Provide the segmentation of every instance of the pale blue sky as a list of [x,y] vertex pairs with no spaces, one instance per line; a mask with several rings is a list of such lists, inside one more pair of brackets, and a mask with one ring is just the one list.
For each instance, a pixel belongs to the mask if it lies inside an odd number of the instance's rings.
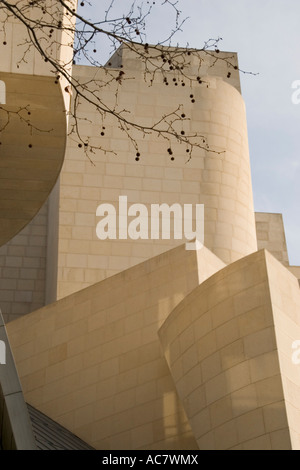
[[[253,186],[255,210],[265,212],[281,212],[284,218],[290,263],[294,265],[300,265],[300,212],[299,208],[300,194],[300,105],[292,104],[292,82],[300,79],[300,2],[292,0],[179,0],[178,5],[182,11],[182,17],[189,17],[181,32],[176,35],[176,40],[182,47],[189,43],[190,47],[201,48],[206,40],[210,38],[222,37],[221,50],[238,52],[240,69],[259,73],[259,76],[241,75],[242,93],[246,104]],[[148,43],[154,43],[162,38],[173,25],[174,21],[169,8],[161,6],[162,0],[155,2],[148,26]],[[126,0],[116,0],[116,4],[126,13],[125,7],[131,3]],[[98,1],[92,1],[96,18],[100,5]],[[101,15],[105,2],[101,2]]]

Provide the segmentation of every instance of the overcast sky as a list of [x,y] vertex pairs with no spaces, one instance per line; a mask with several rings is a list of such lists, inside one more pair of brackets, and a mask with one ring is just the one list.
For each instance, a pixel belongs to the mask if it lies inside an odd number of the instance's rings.
[[[300,208],[300,104],[292,104],[292,83],[300,78],[300,1],[291,0],[179,0],[178,5],[182,11],[182,17],[189,17],[181,32],[176,35],[176,41],[184,47],[188,42],[191,47],[201,48],[207,39],[222,37],[221,50],[238,52],[240,69],[260,73],[256,76],[242,74],[241,79],[243,97],[246,103],[255,211],[283,213],[286,232],[290,264],[300,266]],[[161,6],[162,0],[155,2],[148,26],[148,43],[154,43],[164,37],[165,32],[174,25],[174,19],[166,6]],[[126,0],[119,0],[115,2],[123,8],[130,3]],[[96,10],[100,8],[99,0],[92,2]]]

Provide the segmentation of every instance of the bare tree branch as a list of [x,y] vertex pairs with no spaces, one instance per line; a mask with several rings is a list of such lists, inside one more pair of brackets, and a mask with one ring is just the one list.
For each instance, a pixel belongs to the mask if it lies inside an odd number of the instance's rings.
[[[174,15],[174,25],[168,35],[155,45],[149,45],[146,40],[147,19],[152,13],[154,2],[147,2],[146,6],[140,2],[134,1],[125,15],[113,17],[115,0],[112,0],[96,19],[92,20],[82,14],[86,6],[92,6],[93,2],[80,1],[81,9],[77,10],[73,0],[53,0],[50,7],[48,0],[34,0],[27,2],[23,0],[0,0],[0,13],[3,20],[0,31],[4,37],[3,45],[6,41],[6,24],[11,20],[17,20],[25,27],[26,37],[19,46],[24,50],[17,66],[26,63],[33,48],[48,63],[57,84],[61,81],[65,82],[64,92],[72,95],[72,105],[69,112],[70,118],[69,133],[92,162],[91,155],[98,150],[115,153],[113,148],[107,148],[93,144],[91,137],[84,137],[80,127],[86,120],[81,117],[79,111],[81,103],[87,102],[100,114],[104,132],[106,116],[110,116],[115,119],[120,130],[124,133],[131,143],[138,161],[140,154],[136,132],[143,138],[153,132],[166,141],[166,151],[173,160],[172,142],[182,143],[185,147],[189,162],[195,147],[219,154],[223,153],[210,147],[205,136],[196,132],[185,132],[183,124],[189,120],[180,101],[175,105],[173,110],[146,125],[135,118],[129,110],[119,106],[118,101],[119,92],[125,81],[135,79],[122,70],[122,65],[116,68],[110,61],[103,67],[97,56],[97,47],[103,42],[103,38],[110,41],[112,52],[116,52],[122,46],[132,53],[134,57],[142,63],[144,82],[151,87],[158,79],[166,86],[172,85],[177,86],[207,86],[201,72],[205,60],[210,59],[210,67],[214,67],[221,60],[228,68],[228,78],[230,78],[232,70],[237,68],[231,54],[221,55],[218,47],[221,38],[208,40],[201,49],[172,47],[171,42],[177,32],[181,30],[186,20],[181,18],[181,12],[176,0],[163,0],[160,8],[169,7]],[[87,81],[76,79],[72,73],[72,65],[78,60],[103,69],[102,78]],[[67,62],[59,58],[57,52],[62,46],[70,48],[73,52]],[[115,100],[113,104],[105,99],[104,89],[115,89]],[[9,121],[9,110],[6,120],[1,126],[0,131],[5,129]],[[20,109],[17,113],[22,120],[24,109]],[[196,101],[191,94],[191,103]],[[196,73],[190,72],[196,68]]]

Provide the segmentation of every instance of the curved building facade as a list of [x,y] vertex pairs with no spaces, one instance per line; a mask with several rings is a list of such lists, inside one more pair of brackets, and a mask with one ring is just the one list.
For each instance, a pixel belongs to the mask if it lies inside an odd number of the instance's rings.
[[[3,349],[9,339],[26,401],[47,427],[50,418],[98,450],[300,449],[300,385],[299,374],[300,300],[298,279],[299,267],[289,266],[282,219],[279,214],[254,214],[245,109],[240,90],[238,62],[236,53],[196,51],[183,74],[158,55],[146,67],[124,44],[104,67],[73,66],[72,39],[60,26],[50,48],[63,67],[91,98],[104,101],[110,112],[102,113],[81,97],[76,108],[81,137],[71,132],[74,123],[65,116],[72,99],[69,86],[30,48],[27,62],[23,60],[27,33],[23,26],[9,16],[6,31],[0,29],[0,244],[0,304],[7,328],[0,322],[2,352],[0,367],[6,367]],[[21,428],[20,413],[11,391],[22,391],[16,379],[13,388],[5,386],[11,379],[9,369],[0,369],[0,424],[5,422],[5,440],[17,448],[13,435]],[[116,109],[137,124],[130,132],[111,115]],[[23,8],[41,14],[40,2],[17,2]],[[64,15],[60,7],[56,11],[61,25],[73,23],[72,15]],[[180,136],[189,136],[189,142],[169,136],[168,125]],[[197,250],[187,249],[186,242],[198,238]],[[159,214],[153,227],[153,207]],[[189,237],[181,231],[189,222]],[[67,4],[76,7],[75,0]]]
[[[126,109],[128,115],[142,126],[153,126],[158,119],[173,112],[180,102],[181,113],[187,117],[178,124],[183,133],[192,135],[196,132],[203,137],[203,142],[199,138],[200,146],[195,145],[191,154],[187,152],[188,147],[173,140],[169,141],[155,133],[132,131],[140,153],[139,161],[135,160],[136,150],[126,135],[111,117],[102,118],[89,102],[82,102],[77,111],[79,118],[89,120],[83,128],[82,138],[96,147],[112,149],[116,154],[99,152],[91,155],[93,166],[72,135],[68,139],[66,156],[60,183],[57,298],[61,298],[183,243],[185,238],[178,240],[173,237],[172,229],[170,239],[150,239],[151,207],[155,204],[179,205],[183,210],[185,203],[193,206],[193,223],[195,227],[195,206],[204,204],[204,244],[225,262],[229,263],[252,252],[257,248],[246,121],[245,106],[239,90],[238,73],[227,79],[228,68],[202,67],[206,74],[200,83],[196,80],[186,83],[184,87],[175,85],[176,73],[168,72],[169,87],[164,83],[162,75],[157,75],[151,86],[145,81],[144,72],[138,59],[132,57],[132,53],[123,47],[109,69],[109,73],[117,77],[121,69],[127,78],[120,86],[116,80],[94,92],[99,97],[105,92],[105,101],[113,107],[117,97],[118,109]],[[99,204],[112,204],[118,210],[120,196],[127,196],[128,206],[137,203],[144,204],[148,213],[148,233],[146,237],[119,239],[98,240],[95,228],[101,219],[96,214]],[[74,75],[78,81],[104,83],[108,68],[97,69],[90,67],[74,66]],[[172,161],[167,151],[170,145],[172,149]]]
[[[207,131],[209,145],[213,151],[207,152],[203,162],[200,184],[200,200],[204,203],[205,213],[205,239],[204,244],[226,263],[232,262],[257,250],[257,246],[249,155],[245,105],[241,94],[232,86],[220,79],[207,77],[208,88],[202,88],[198,91],[199,97],[199,107],[203,109],[203,121],[198,122],[201,111],[196,107],[191,116],[194,127],[198,126],[203,132]],[[217,155],[214,150],[222,152]]]

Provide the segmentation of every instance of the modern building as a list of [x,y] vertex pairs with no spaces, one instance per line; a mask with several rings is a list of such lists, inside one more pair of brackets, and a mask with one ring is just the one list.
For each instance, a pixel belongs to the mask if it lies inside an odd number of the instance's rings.
[[[107,150],[89,154],[70,130],[74,121],[66,116],[71,97],[62,78],[53,77],[50,66],[41,60],[35,51],[27,62],[21,60],[23,29],[19,22],[7,20],[7,41],[0,40],[1,155],[0,160],[0,304],[7,334],[25,399],[33,417],[37,414],[68,430],[71,440],[77,437],[95,449],[300,449],[300,376],[298,360],[300,346],[300,267],[290,266],[281,214],[254,213],[245,106],[241,93],[236,53],[217,52],[192,56],[187,74],[195,80],[185,80],[174,70],[156,72],[151,86],[147,83],[142,61],[124,44],[104,67],[70,65],[71,51],[66,47],[56,52],[77,82],[87,84],[86,91],[101,99],[104,93],[107,105],[126,109],[146,129],[179,106],[186,119],[179,120],[182,132],[202,134],[208,146],[195,147],[190,155],[188,146],[171,141],[172,159],[168,150],[170,143],[155,133],[133,131],[138,149],[112,117],[100,115],[88,101],[81,99],[77,110],[82,142]],[[184,237],[151,237],[152,208],[155,204],[175,209],[174,226],[181,213],[178,208],[204,206],[204,240],[197,250],[187,250]],[[115,236],[101,240],[97,228],[104,213],[97,211],[99,204],[114,207],[118,218],[120,198],[127,203],[125,226],[117,222]],[[128,236],[127,229],[138,209],[134,204],[144,208],[132,237]],[[125,79],[105,81],[107,75],[118,78],[121,70]],[[8,111],[14,116],[5,127]],[[201,64],[201,81],[196,79]],[[190,220],[197,222],[194,210]]]

